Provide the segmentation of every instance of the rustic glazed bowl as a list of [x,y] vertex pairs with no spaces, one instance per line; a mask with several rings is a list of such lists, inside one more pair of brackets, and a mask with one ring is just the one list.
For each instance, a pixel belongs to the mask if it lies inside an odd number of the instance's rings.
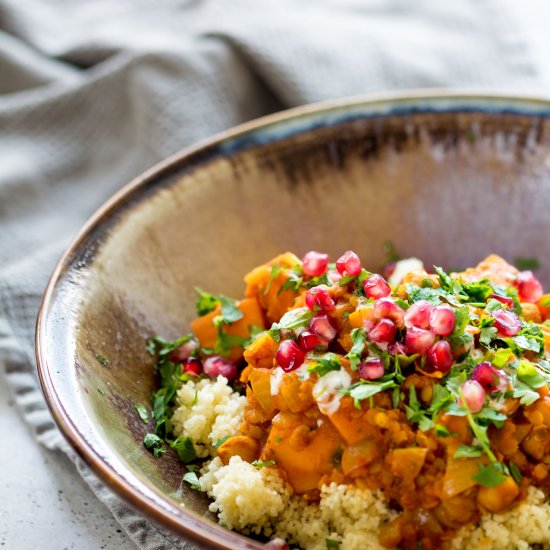
[[[142,446],[143,435],[151,430],[138,417],[133,405],[147,402],[155,384],[152,361],[145,348],[146,339],[156,333],[171,339],[185,332],[194,314],[195,286],[238,298],[243,290],[242,274],[284,250],[301,254],[310,249],[326,250],[334,257],[348,249],[356,250],[370,270],[381,266],[385,256],[383,243],[390,240],[402,256],[414,256],[451,268],[467,267],[494,251],[508,259],[537,256],[542,265],[538,275],[548,285],[550,281],[550,102],[542,100],[461,94],[430,94],[424,93],[350,101],[300,108],[246,124],[168,159],[125,187],[89,221],[58,265],[49,284],[38,320],[37,355],[40,380],[51,410],[66,437],[103,480],[144,513],[205,548],[260,548],[260,543],[217,526],[206,499],[181,482],[184,469],[170,452],[157,460]],[[109,365],[104,366],[96,355],[108,357]]]

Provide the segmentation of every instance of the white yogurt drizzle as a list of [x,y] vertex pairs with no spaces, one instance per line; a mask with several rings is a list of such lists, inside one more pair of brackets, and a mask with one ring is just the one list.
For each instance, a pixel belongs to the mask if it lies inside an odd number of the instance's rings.
[[321,377],[314,386],[313,391],[313,396],[320,410],[323,414],[330,415],[334,413],[338,410],[342,396],[340,389],[348,388],[351,384],[351,377],[344,368],[337,371],[332,371]]

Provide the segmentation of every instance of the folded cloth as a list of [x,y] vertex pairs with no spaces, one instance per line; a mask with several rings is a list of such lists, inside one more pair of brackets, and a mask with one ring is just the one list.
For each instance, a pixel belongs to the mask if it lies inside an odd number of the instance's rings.
[[60,255],[86,218],[112,193],[149,166],[185,146],[225,128],[272,111],[309,102],[392,89],[429,87],[472,86],[511,91],[540,91],[542,81],[511,15],[499,0],[463,0],[452,2],[389,0],[208,0],[94,0],[0,0],[0,359],[21,411],[44,446],[65,450],[97,495],[110,509],[137,545],[147,549],[190,548],[189,544],[153,525],[107,490],[81,462],[57,431],[37,386],[33,350],[34,325],[40,298],[48,277]]

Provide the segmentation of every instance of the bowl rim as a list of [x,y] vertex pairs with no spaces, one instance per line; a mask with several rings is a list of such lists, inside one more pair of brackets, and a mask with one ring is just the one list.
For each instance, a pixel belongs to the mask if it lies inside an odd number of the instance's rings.
[[[91,215],[75,236],[59,260],[49,279],[38,311],[35,336],[35,355],[40,386],[49,409],[62,434],[97,476],[127,502],[155,521],[164,525],[172,531],[206,547],[224,549],[243,548],[243,536],[217,525],[207,528],[199,522],[199,528],[191,528],[181,520],[182,515],[197,522],[197,518],[183,508],[178,509],[178,514],[168,509],[135,488],[111,466],[90,446],[70,417],[57,393],[53,371],[48,362],[46,344],[48,315],[55,291],[80,246],[85,242],[95,228],[126,202],[134,192],[184,164],[200,154],[227,141],[252,133],[262,128],[300,118],[337,110],[388,103],[394,105],[426,101],[441,102],[466,101],[473,102],[471,106],[475,110],[475,102],[479,100],[478,110],[493,104],[505,103],[511,108],[531,105],[540,107],[546,116],[550,116],[550,96],[518,93],[496,93],[487,89],[465,88],[452,89],[444,88],[431,88],[369,94],[308,104],[277,112],[243,123],[204,139],[173,154],[142,173],[122,187]],[[249,548],[261,548],[260,544],[250,539]],[[452,109],[439,108],[437,112],[443,113]],[[495,113],[508,111],[500,107]],[[170,503],[169,508],[176,507]],[[232,546],[232,542],[240,546]]]

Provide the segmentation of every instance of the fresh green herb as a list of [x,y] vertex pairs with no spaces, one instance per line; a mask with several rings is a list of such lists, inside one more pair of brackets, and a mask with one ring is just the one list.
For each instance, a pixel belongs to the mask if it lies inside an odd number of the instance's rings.
[[492,462],[489,466],[480,465],[479,471],[471,477],[472,479],[484,487],[492,487],[500,484],[506,480],[506,467],[502,463],[496,462]]
[[275,466],[276,462],[274,460],[266,461],[262,461],[256,460],[252,462],[252,465],[258,469],[260,469],[264,467],[268,467]]
[[276,342],[280,342],[281,330],[293,330],[307,325],[314,314],[308,308],[296,308],[285,313],[278,323],[274,323],[271,328],[267,332]]
[[517,257],[514,262],[515,266],[520,270],[525,270],[538,269],[540,266],[540,261],[536,258],[531,258]]
[[269,279],[267,284],[263,292],[264,296],[268,294],[270,289],[273,282],[279,275],[281,271],[281,266],[278,264],[274,264],[272,267]]
[[213,446],[217,449],[231,437],[230,435],[227,435],[219,439],[215,442]]
[[453,456],[454,459],[463,458],[476,458],[482,456],[483,452],[484,452],[482,448],[476,446],[460,445],[455,452]]
[[350,275],[343,277],[339,280],[339,286],[344,286],[357,279],[357,276],[353,276]]
[[521,483],[523,477],[517,465],[512,461],[510,461],[508,465],[511,474],[514,480],[517,484]]
[[429,279],[423,279],[421,282],[421,287],[424,288],[434,288],[433,282]]
[[97,390],[100,395],[105,396],[105,395],[102,389],[98,387]]
[[409,299],[412,303],[417,302],[421,300],[425,300],[429,302],[433,305],[440,305],[442,297],[447,297],[447,293],[443,290],[439,288],[422,288],[416,285],[409,283],[405,283],[405,289]]
[[360,362],[365,348],[365,344],[366,334],[362,329],[356,328],[351,331],[350,336],[353,344],[352,347],[346,356],[346,357],[350,362],[350,367],[354,372],[357,368]]
[[196,490],[200,490],[200,485],[198,476],[196,472],[187,472],[183,477],[183,481],[187,482],[192,488]]
[[313,358],[314,362],[310,364],[307,368],[308,372],[313,372],[317,373],[319,377],[325,376],[327,374],[332,371],[337,371],[341,369],[341,364],[338,355],[333,353],[327,353],[322,356],[317,356]]
[[521,404],[527,406],[532,404],[540,398],[539,393],[530,388],[527,384],[520,382],[522,381],[517,380],[514,387],[513,393],[513,397],[519,399]]
[[376,382],[371,382],[361,381],[353,385],[348,390],[340,390],[344,395],[348,395],[354,399],[354,405],[357,409],[361,409],[361,401],[370,398],[378,393],[399,386],[393,381],[393,375],[391,379],[384,379],[385,377]]
[[541,387],[546,384],[546,379],[537,368],[534,364],[529,361],[525,360],[521,360],[518,364],[517,369],[517,375],[519,380],[524,383],[528,386],[533,389],[537,389]]
[[411,385],[409,393],[409,404],[404,406],[407,418],[410,422],[419,424],[420,430],[425,431],[431,428],[433,425],[432,419],[427,415],[427,411],[421,408],[421,404],[417,399],[415,387]]
[[340,542],[336,540],[328,538],[326,538],[325,541],[327,550],[331,550],[336,549],[336,550],[340,548]]
[[215,309],[220,301],[218,297],[215,296],[196,287],[195,290],[198,293],[199,297],[195,304],[198,317],[199,316],[203,316],[209,313]]
[[221,295],[219,299],[221,304],[221,315],[218,316],[213,320],[215,325],[219,327],[222,324],[229,325],[243,318],[244,314],[236,305],[236,301]]
[[98,353],[97,352],[95,356],[99,363],[105,367],[109,366],[110,362],[104,355]]
[[508,348],[502,348],[497,350],[492,360],[492,364],[498,368],[502,368],[507,363],[509,359],[512,351]]
[[493,294],[493,289],[490,283],[487,279],[480,280],[482,281],[468,282],[461,282],[462,290],[468,297],[468,302],[477,302],[484,303],[491,294]]
[[446,405],[452,401],[452,395],[448,389],[444,386],[438,384],[434,384],[433,389],[433,395],[431,404],[429,408],[429,412],[433,414],[443,409]]
[[142,404],[135,404],[135,408],[140,418],[143,422],[147,424],[149,421],[149,414],[148,410],[146,406]]
[[281,443],[283,440],[284,439],[280,437],[276,437],[275,440],[276,443]]
[[196,452],[191,438],[179,436],[175,441],[169,441],[170,447],[177,453],[181,461],[185,464],[189,463],[196,459]]
[[448,429],[444,426],[440,424],[436,424],[434,427],[434,432],[437,437],[446,437],[451,435],[451,434]]
[[165,453],[165,448],[162,439],[157,435],[153,433],[149,433],[145,435],[143,442],[145,446],[154,456],[158,458],[160,456]]
[[464,306],[454,310],[455,316],[455,325],[451,334],[449,340],[453,349],[466,345],[473,341],[472,335],[464,331],[470,320],[470,314],[468,306]]
[[484,420],[492,423],[496,428],[501,428],[504,423],[506,419],[506,415],[500,413],[491,407],[483,407],[479,412],[475,414],[476,421]]

